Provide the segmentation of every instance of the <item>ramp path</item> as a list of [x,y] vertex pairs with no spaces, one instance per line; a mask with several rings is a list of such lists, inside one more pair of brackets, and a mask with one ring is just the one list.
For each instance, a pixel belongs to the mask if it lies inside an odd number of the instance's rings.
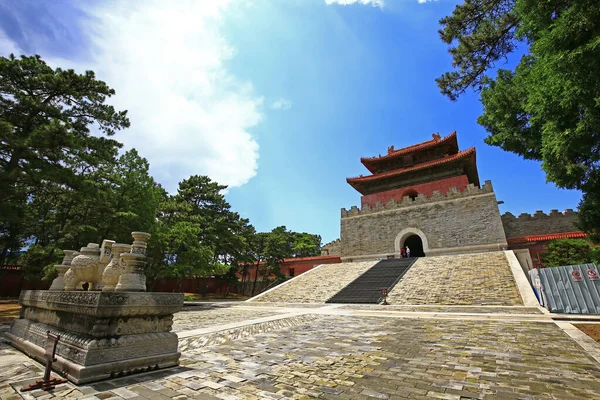
[[377,304],[383,300],[380,289],[385,288],[389,291],[403,276],[418,258],[402,258],[400,259],[382,260],[369,269],[336,294],[329,299],[326,303],[350,303]]
[[261,295],[255,297],[249,300],[251,302],[274,302],[297,303],[325,303],[328,299],[341,290],[351,282],[378,262],[374,259],[373,261],[332,264],[323,265],[306,272],[291,280]]
[[505,254],[501,251],[465,254],[419,258],[413,265],[389,294],[388,300],[390,304],[399,305],[405,304],[416,305],[494,305],[505,306],[524,305]]

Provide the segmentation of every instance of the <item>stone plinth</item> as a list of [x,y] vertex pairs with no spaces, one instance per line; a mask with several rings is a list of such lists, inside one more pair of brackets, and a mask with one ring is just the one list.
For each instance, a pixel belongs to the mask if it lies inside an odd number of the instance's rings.
[[111,292],[51,291],[21,291],[20,302],[22,306],[21,317],[13,322],[10,331],[6,334],[12,345],[41,362],[45,362],[44,351],[48,331],[60,335],[53,369],[75,383],[80,384],[134,373],[175,366],[179,364],[178,337],[171,330],[173,315],[183,307],[183,293]]

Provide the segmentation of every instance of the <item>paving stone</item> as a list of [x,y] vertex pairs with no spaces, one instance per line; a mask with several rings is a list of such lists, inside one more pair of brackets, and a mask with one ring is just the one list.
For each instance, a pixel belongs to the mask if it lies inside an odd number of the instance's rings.
[[237,382],[237,383],[246,381],[246,379],[241,377],[230,375],[226,375],[222,378],[233,382]]
[[[276,325],[257,326],[245,334],[229,332],[229,339],[197,347],[189,346],[183,353],[180,368],[167,369],[158,374],[146,374],[77,387],[69,383],[51,395],[63,398],[126,399],[219,398],[223,399],[300,398],[344,399],[403,398],[519,398],[600,399],[600,369],[575,342],[553,323],[450,319],[388,318],[376,316],[316,315],[308,313],[306,320],[294,320]],[[40,377],[40,366],[23,356],[22,362],[0,370],[0,376],[12,383]],[[0,383],[0,398],[5,399],[16,394],[10,385]],[[0,347],[0,361],[4,350],[13,357],[21,354],[13,350]]]
[[360,392],[363,395],[370,397],[382,399],[388,399],[390,396],[386,394],[374,391],[375,390],[365,389]]
[[119,388],[115,389],[110,390],[117,395],[125,399],[135,398],[138,394],[126,388]]
[[209,381],[205,381],[201,383],[207,387],[214,389],[219,389],[223,387],[224,385],[221,384],[216,382]]
[[193,390],[198,390],[207,386],[203,383],[199,383],[194,381],[189,381],[187,382],[182,382],[183,386],[187,387]]

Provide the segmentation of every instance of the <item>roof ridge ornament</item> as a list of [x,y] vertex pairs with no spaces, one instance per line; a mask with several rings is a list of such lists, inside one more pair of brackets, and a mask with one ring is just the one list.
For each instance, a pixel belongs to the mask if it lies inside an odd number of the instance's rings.
[[432,134],[433,141],[437,142],[440,141],[441,137],[441,136],[438,131],[438,133],[436,133]]
[[392,145],[388,147],[388,154],[390,154],[394,152],[394,145]]

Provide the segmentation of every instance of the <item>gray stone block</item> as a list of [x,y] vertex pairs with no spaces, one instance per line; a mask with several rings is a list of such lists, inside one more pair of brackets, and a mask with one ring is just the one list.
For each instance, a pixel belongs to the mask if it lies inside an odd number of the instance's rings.
[[183,307],[183,293],[99,292],[78,292],[22,291],[20,301],[23,306],[22,317],[14,321],[10,330],[6,335],[12,345],[40,362],[45,362],[45,349],[48,331],[60,336],[56,352],[57,361],[53,365],[53,369],[76,384],[87,383],[103,379],[179,365],[178,336],[171,332],[173,314]]

